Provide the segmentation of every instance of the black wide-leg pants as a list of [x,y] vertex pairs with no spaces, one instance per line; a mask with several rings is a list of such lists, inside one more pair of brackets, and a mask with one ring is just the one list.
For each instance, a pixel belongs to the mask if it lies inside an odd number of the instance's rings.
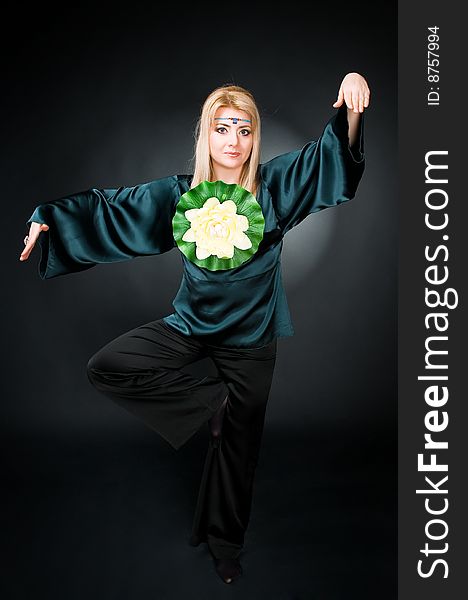
[[[160,319],[140,326],[116,338],[90,358],[87,370],[89,380],[96,388],[133,414],[164,438],[173,448],[178,449],[205,423],[213,416],[228,395],[220,439],[210,438],[194,519],[191,540],[193,546],[205,541],[216,558],[238,557],[242,549],[251,511],[254,474],[258,462],[266,410],[276,358],[277,340],[259,348],[234,349],[205,343],[201,337],[186,337]],[[185,366],[207,357],[214,362],[219,376],[198,378],[181,370]]]

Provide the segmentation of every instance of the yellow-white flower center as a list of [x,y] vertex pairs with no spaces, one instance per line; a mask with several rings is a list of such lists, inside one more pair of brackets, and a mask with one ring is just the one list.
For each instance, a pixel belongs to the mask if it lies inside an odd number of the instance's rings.
[[182,240],[188,242],[195,242],[197,259],[202,260],[213,255],[219,258],[233,258],[235,247],[244,250],[251,248],[253,244],[244,232],[250,227],[247,217],[237,214],[237,205],[231,200],[227,200],[222,203],[215,197],[207,199],[202,208],[185,210],[185,216],[192,226],[183,235]]

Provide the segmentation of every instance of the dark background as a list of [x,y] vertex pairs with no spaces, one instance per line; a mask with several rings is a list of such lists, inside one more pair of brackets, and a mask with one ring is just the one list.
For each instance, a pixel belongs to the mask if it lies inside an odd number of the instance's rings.
[[[395,3],[335,3],[315,8],[309,18],[291,4],[282,11],[238,6],[165,10],[134,6],[125,10],[86,9],[16,14],[2,49],[3,103],[2,183],[4,218],[2,437],[4,468],[4,542],[8,559],[2,582],[7,598],[165,599],[222,597],[285,599],[396,598],[397,222],[397,27]],[[243,563],[245,575],[230,588],[217,578],[205,547],[191,548],[187,543],[207,442],[207,431],[201,430],[179,452],[90,386],[85,373],[87,360],[101,346],[131,328],[170,313],[183,268],[177,251],[96,268],[42,282],[38,275],[39,247],[24,264],[19,261],[27,220],[36,205],[82,189],[131,185],[175,173],[190,172],[194,126],[203,100],[214,87],[231,81],[253,91],[263,118],[263,161],[317,138],[331,115],[342,76],[355,70],[367,77],[373,98],[365,116],[366,171],[354,201],[312,215],[285,237],[283,276],[296,334],[280,341]],[[212,366],[203,361],[193,367],[208,374]]]

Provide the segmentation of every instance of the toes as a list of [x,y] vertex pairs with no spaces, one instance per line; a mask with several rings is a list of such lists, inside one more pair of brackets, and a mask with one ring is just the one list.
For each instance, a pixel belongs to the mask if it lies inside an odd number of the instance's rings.
[[242,569],[238,559],[217,559],[215,563],[218,574],[224,582],[228,584],[232,582],[239,577],[242,573]]

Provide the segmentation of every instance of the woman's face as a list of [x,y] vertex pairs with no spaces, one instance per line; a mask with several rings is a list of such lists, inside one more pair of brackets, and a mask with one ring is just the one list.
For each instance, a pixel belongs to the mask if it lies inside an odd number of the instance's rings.
[[[226,107],[222,107],[217,110],[215,114],[215,119],[211,126],[209,143],[210,147],[210,154],[214,165],[226,169],[240,170],[251,154],[253,141],[252,134],[251,118],[248,113],[235,109]],[[233,117],[239,119],[237,123],[228,117]],[[247,119],[248,121],[239,120],[241,119]]]

